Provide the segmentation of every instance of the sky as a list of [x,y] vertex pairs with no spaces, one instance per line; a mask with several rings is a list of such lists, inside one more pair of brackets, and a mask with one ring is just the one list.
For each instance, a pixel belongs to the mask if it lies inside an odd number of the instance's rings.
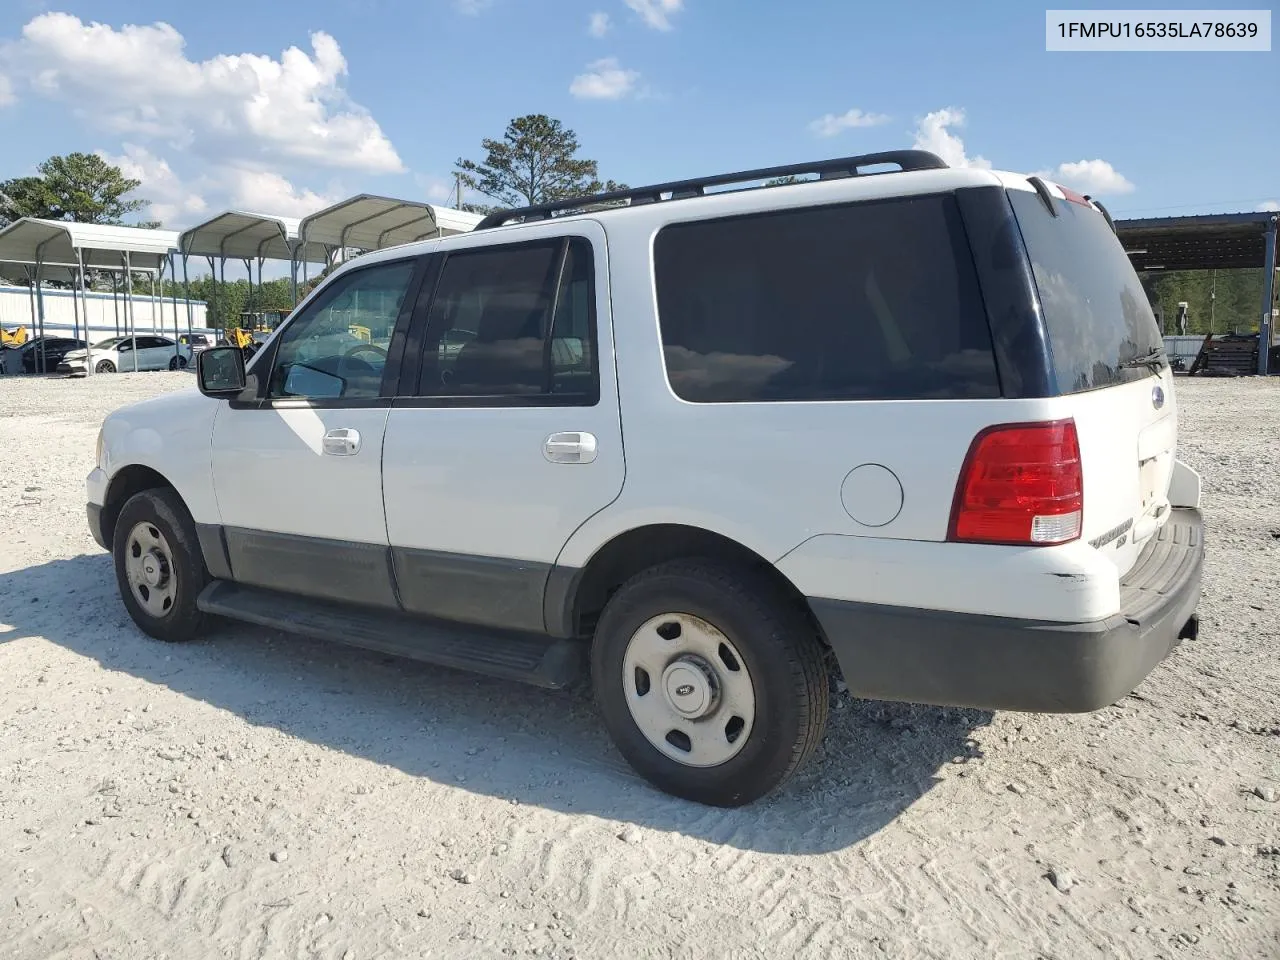
[[546,112],[577,132],[584,156],[600,161],[600,176],[632,185],[912,146],[933,150],[949,162],[1040,173],[1102,199],[1116,216],[1154,216],[1280,208],[1280,128],[1274,108],[1280,53],[1047,53],[1044,7],[1023,2],[862,4],[840,0],[312,0],[302,4],[233,0],[207,3],[8,0],[0,6],[0,179],[32,173],[41,159],[70,151],[98,152],[143,182],[144,216],[177,230],[231,208],[298,217],[360,191],[442,203],[449,197],[457,157],[482,158],[481,139],[500,136],[511,117]]

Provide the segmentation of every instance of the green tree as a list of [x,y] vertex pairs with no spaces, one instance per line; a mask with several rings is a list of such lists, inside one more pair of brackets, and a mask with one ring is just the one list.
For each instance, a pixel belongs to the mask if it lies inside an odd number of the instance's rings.
[[456,161],[457,172],[465,185],[495,200],[504,207],[533,205],[624,189],[625,185],[611,181],[599,181],[597,161],[577,157],[580,145],[576,134],[556,120],[541,114],[516,117],[509,124],[501,140],[485,138],[480,145],[487,155],[482,162],[461,158]]
[[146,201],[126,197],[142,184],[139,180],[125,177],[122,171],[96,155],[76,152],[63,156],[52,156],[38,166],[38,175],[11,179],[0,183],[0,220],[7,222],[26,216],[94,224],[121,224],[127,215],[134,213],[146,206]]
[[1214,332],[1219,334],[1233,331],[1248,332],[1257,330],[1261,314],[1263,272],[1261,268],[1155,272],[1143,276],[1153,305],[1158,305],[1164,313],[1165,334],[1177,334],[1177,303],[1188,303],[1188,335]]
[[47,217],[52,208],[52,199],[41,176],[26,176],[0,182],[0,227],[24,217]]
[[809,175],[800,176],[794,175],[786,175],[788,176],[778,177],[765,181],[764,186],[768,187],[795,184],[816,180],[817,176]]

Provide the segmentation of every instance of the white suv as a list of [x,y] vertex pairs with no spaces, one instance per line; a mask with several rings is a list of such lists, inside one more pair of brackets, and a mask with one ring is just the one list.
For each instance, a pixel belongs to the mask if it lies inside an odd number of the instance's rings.
[[[822,739],[835,670],[855,696],[1026,711],[1090,711],[1118,700],[1195,629],[1203,551],[1197,474],[1177,460],[1173,379],[1146,296],[1100,205],[1038,178],[946,166],[934,155],[905,151],[676,183],[493,215],[470,234],[389,249],[353,260],[310,296],[244,368],[240,351],[217,347],[198,354],[200,388],[131,406],[106,418],[88,488],[90,528],[113,554],[123,603],[142,630],[166,641],[194,637],[206,615],[221,615],[552,688],[589,675],[605,722],[625,758],[662,790],[715,805],[745,804],[785,782]],[[727,190],[793,174],[810,182]]]

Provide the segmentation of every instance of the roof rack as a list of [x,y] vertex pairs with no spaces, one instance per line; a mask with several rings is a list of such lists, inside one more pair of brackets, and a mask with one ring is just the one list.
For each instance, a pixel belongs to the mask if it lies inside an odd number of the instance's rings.
[[[494,212],[485,217],[474,229],[479,230],[500,226],[518,220],[526,223],[549,219],[556,214],[571,210],[579,211],[600,205],[620,205],[624,202],[634,205],[659,202],[665,199],[678,200],[706,195],[707,188],[770,179],[807,175],[815,175],[822,180],[871,175],[886,172],[903,172],[947,168],[947,164],[933,153],[919,150],[896,150],[842,158],[751,170],[627,189]],[[863,173],[862,168],[896,164],[900,171],[870,171]]]

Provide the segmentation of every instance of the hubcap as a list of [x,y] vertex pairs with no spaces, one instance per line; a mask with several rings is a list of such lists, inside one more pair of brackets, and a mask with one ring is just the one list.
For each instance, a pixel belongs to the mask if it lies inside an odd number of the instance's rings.
[[127,581],[135,599],[146,613],[157,618],[163,617],[172,609],[177,593],[177,583],[173,573],[172,552],[164,536],[153,523],[145,522],[134,525],[126,542],[124,563]]
[[688,719],[700,719],[713,709],[717,695],[715,676],[709,664],[695,655],[686,655],[670,664],[663,673],[662,686],[671,708]]
[[668,613],[649,619],[629,640],[623,666],[623,686],[628,709],[638,728],[654,747],[673,760],[692,767],[717,767],[738,754],[747,742],[753,726],[756,702],[752,680],[739,653],[727,636],[710,622],[684,613]]

